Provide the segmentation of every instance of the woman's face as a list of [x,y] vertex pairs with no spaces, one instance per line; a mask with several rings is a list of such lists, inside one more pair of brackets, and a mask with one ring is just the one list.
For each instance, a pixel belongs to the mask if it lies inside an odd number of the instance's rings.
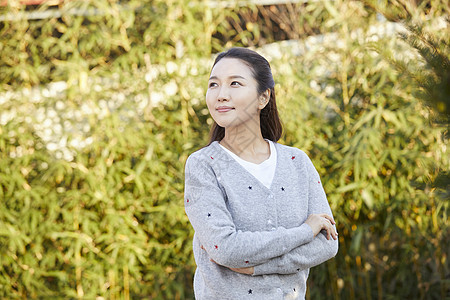
[[206,96],[206,101],[210,114],[219,126],[226,128],[234,127],[249,122],[259,122],[259,117],[260,111],[265,105],[259,96],[257,91],[258,85],[249,66],[239,59],[233,58],[223,58],[213,67],[209,81]]

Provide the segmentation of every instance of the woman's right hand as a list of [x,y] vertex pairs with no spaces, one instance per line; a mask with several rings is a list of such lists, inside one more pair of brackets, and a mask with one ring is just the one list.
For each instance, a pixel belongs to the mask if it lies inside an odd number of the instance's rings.
[[337,240],[338,235],[334,227],[332,226],[336,223],[335,222],[332,217],[326,214],[310,214],[305,222],[305,223],[309,225],[311,228],[315,237],[321,230],[325,230],[327,233],[327,240],[329,240],[330,236],[335,240]]

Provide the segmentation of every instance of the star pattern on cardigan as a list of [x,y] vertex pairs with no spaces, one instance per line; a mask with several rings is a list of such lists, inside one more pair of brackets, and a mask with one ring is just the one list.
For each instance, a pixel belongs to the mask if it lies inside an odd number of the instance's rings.
[[[214,220],[218,218],[221,214],[217,213],[214,209],[209,207],[208,205],[202,206],[202,210],[198,211],[199,207],[197,204],[203,202],[205,197],[205,193],[198,191],[198,182],[208,182],[207,180],[203,180],[207,172],[201,172],[204,170],[200,168],[191,167],[192,163],[187,170],[196,175],[196,171],[199,178],[193,178],[199,180],[187,187],[192,187],[192,195],[188,194],[185,201],[187,211],[191,212],[190,210],[197,213],[197,217],[203,219],[197,219],[198,222],[206,225],[204,226],[211,226],[208,224],[214,224]],[[297,154],[297,152],[285,152],[283,155],[282,150],[278,152],[279,163],[284,161],[283,169],[286,170],[291,171],[291,166],[295,167],[298,172],[299,168],[301,172],[310,171],[307,167],[305,171],[301,163],[304,161],[303,155]],[[237,182],[230,186],[230,189],[235,189],[239,184],[241,187],[241,194],[246,188],[253,193],[244,193],[246,197],[264,197],[267,193],[266,189],[261,189],[262,185],[251,180],[254,178],[242,178],[244,179]],[[273,182],[274,184],[270,193],[270,196],[263,200],[271,203],[275,202],[276,197],[283,197],[289,196],[297,191],[297,189],[292,187],[290,182],[278,180]],[[241,289],[234,290],[235,294],[235,299],[243,298],[246,292],[247,292],[249,298],[254,295],[257,299],[260,292],[261,293],[258,286],[253,284],[253,282],[249,279]],[[203,163],[205,163],[214,171],[217,169],[224,158],[219,154],[210,152],[203,156]],[[301,285],[297,285],[297,282],[290,283],[286,282],[286,286],[278,286],[288,294],[294,296],[303,295],[303,291],[304,287]],[[220,240],[214,241],[214,236],[206,243],[209,244],[208,248],[218,255],[223,252],[227,245]],[[303,183],[311,189],[316,189],[320,187],[321,181],[319,177],[314,174],[316,176],[306,176],[301,178]],[[266,267],[260,270],[261,275],[273,274],[269,272],[277,272],[277,268],[283,268],[283,266],[272,266],[268,264]],[[246,255],[243,262],[241,257],[240,263],[244,262],[244,266],[249,266],[250,262],[249,260],[252,259],[252,266],[255,262],[252,257]],[[225,173],[215,172],[219,184],[223,182],[218,180],[221,179],[226,183],[225,178],[218,175],[224,175],[229,173]],[[297,270],[297,272],[305,272],[299,268],[295,268],[295,266],[290,266],[291,270]],[[280,289],[272,290],[273,295],[280,293]],[[224,194],[224,190],[228,191],[227,186],[223,187],[219,185],[219,186]],[[221,245],[221,252],[218,251],[218,244],[214,243],[218,241]],[[319,185],[312,184],[315,180]],[[203,220],[206,215],[208,220]],[[205,249],[200,244],[200,249]],[[194,158],[191,161],[197,162]],[[253,189],[253,184],[255,184],[255,189]],[[219,189],[217,189],[217,193],[220,193]],[[288,162],[290,158],[292,162]],[[278,170],[278,174],[282,174]],[[213,245],[212,249],[209,245]],[[232,290],[227,292],[232,293]],[[190,201],[194,199],[194,202]],[[252,286],[252,289],[248,286]],[[253,290],[254,287],[257,290]],[[249,277],[250,278],[256,278],[254,277]],[[279,193],[281,191],[284,193]],[[265,226],[269,225],[263,224]],[[211,215],[214,214],[214,217]],[[303,275],[301,274],[297,276]]]

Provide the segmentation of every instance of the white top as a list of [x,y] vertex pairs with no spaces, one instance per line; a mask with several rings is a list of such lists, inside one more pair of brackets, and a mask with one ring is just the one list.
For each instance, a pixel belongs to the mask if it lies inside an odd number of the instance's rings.
[[257,164],[244,160],[237,155],[232,152],[219,143],[220,146],[225,150],[245,169],[261,182],[265,186],[270,189],[271,184],[275,173],[277,160],[277,156],[276,149],[272,141],[264,139],[269,142],[270,148],[270,157],[266,160],[258,164]]

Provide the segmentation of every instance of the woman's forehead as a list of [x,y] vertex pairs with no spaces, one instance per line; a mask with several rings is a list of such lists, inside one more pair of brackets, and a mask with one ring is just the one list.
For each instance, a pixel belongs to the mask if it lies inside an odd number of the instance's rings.
[[236,58],[224,58],[217,62],[213,68],[211,72],[211,77],[221,78],[224,77],[224,78],[236,76],[240,76],[246,79],[253,78],[252,69],[245,62],[240,59]]

